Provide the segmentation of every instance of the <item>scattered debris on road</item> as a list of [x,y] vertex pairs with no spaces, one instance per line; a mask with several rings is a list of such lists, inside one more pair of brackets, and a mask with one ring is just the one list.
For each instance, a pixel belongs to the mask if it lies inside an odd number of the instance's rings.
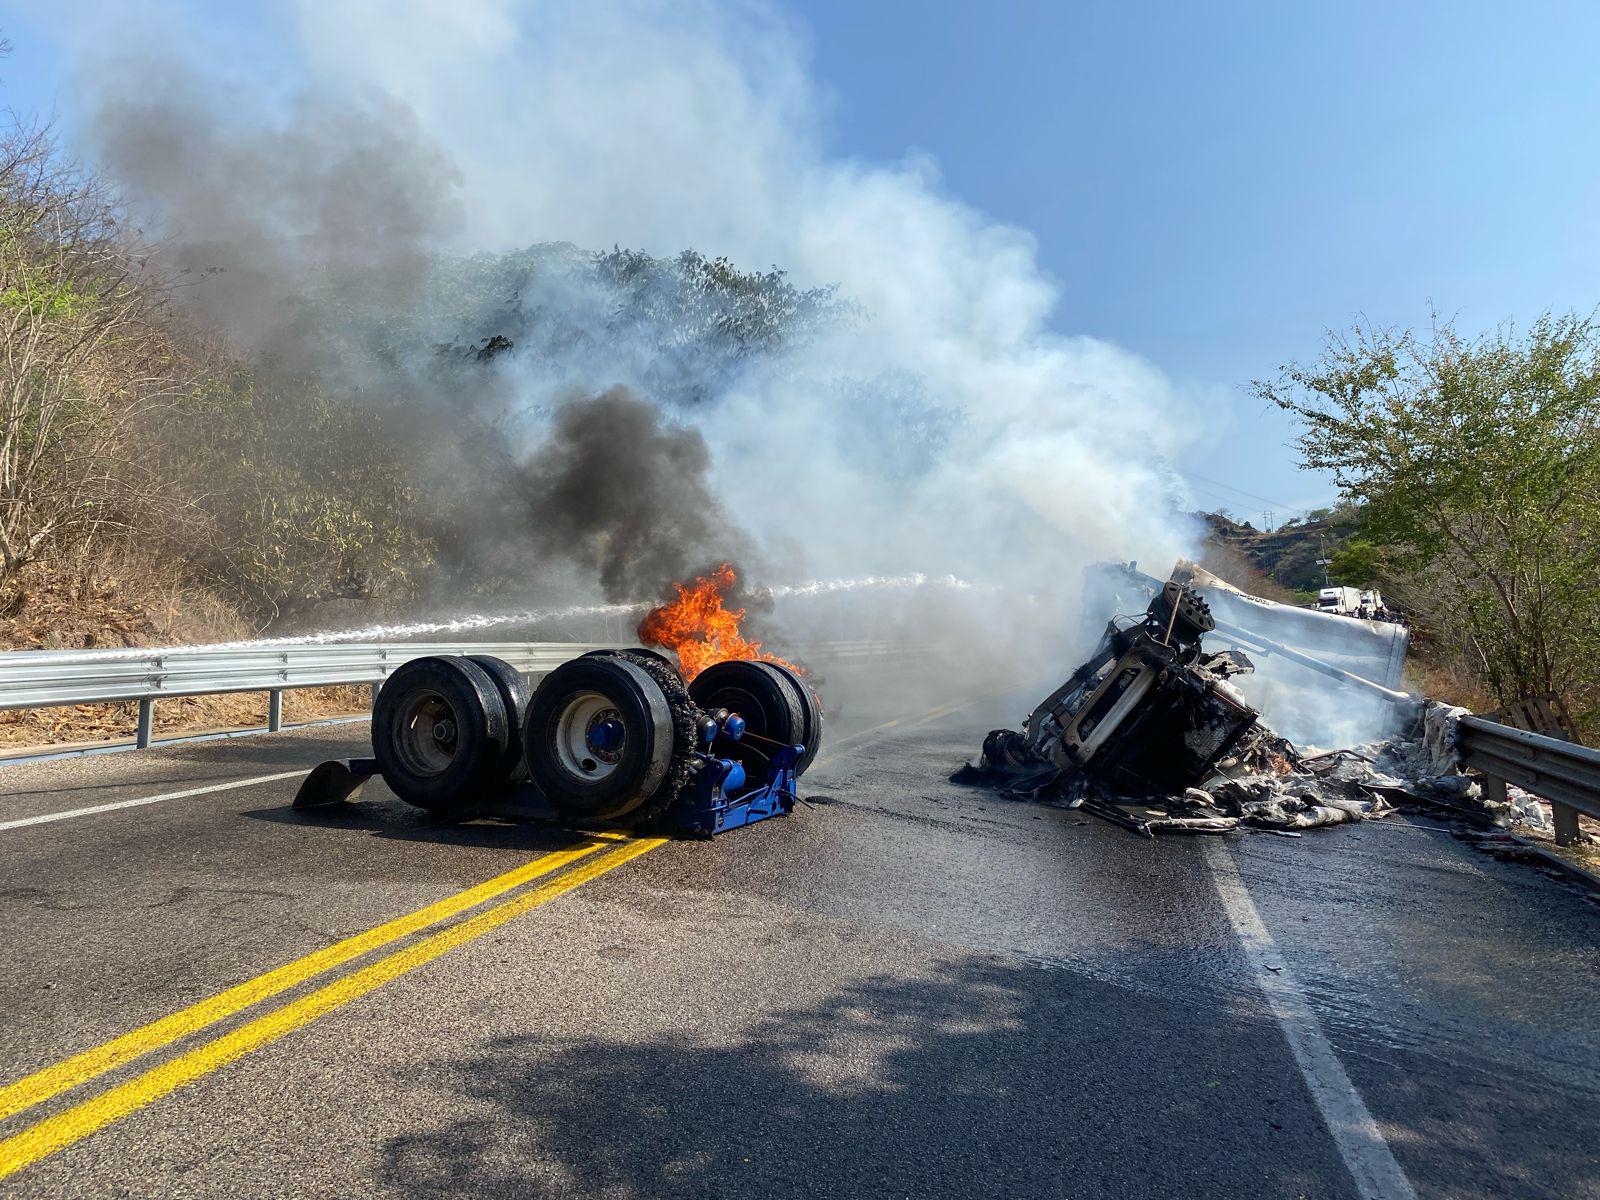
[[[1387,693],[1402,703],[1422,745],[1402,741],[1306,754],[1270,728],[1232,680],[1253,673],[1256,664],[1240,648],[1208,652],[1201,641],[1219,626],[1204,595],[1179,576],[1185,563],[1155,591],[1141,617],[1114,616],[1089,659],[1032,711],[1020,730],[996,729],[986,737],[980,758],[956,771],[953,781],[992,786],[1009,795],[1077,807],[1149,837],[1158,832],[1224,832],[1244,824],[1286,833],[1384,816],[1393,810],[1393,797],[1411,781],[1449,775],[1436,746],[1426,740],[1439,732],[1424,719],[1424,707],[1399,692],[1246,630],[1237,632],[1260,653],[1288,654],[1346,686]],[[1414,768],[1401,776],[1390,772],[1405,760]]]

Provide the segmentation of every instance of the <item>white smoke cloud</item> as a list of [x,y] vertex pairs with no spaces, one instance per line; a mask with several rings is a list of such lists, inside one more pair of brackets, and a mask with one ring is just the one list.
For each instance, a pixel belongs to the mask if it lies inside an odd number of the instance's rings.
[[[395,110],[397,124],[449,163],[452,220],[429,230],[431,248],[490,252],[557,240],[596,250],[622,244],[666,256],[689,246],[752,270],[780,266],[801,286],[834,284],[862,309],[862,320],[740,374],[711,404],[688,415],[710,443],[722,502],[793,582],[817,575],[952,574],[1028,595],[1048,623],[1058,615],[1038,597],[1061,596],[1060,628],[1073,628],[1081,567],[1100,558],[1139,558],[1158,570],[1192,549],[1193,531],[1176,513],[1175,482],[1160,464],[1180,451],[1197,425],[1191,405],[1152,364],[1108,342],[1051,330],[1058,286],[1040,270],[1031,234],[997,223],[950,194],[926,156],[875,164],[830,155],[826,129],[839,115],[811,74],[805,33],[779,11],[755,0],[542,0],[301,0],[292,10],[295,71],[319,101],[366,114]],[[906,378],[948,437],[927,447],[912,446],[841,381]],[[540,379],[538,364],[520,363],[517,378],[536,403],[577,382],[596,392],[632,377]],[[253,66],[235,55],[228,85],[281,95],[282,63]],[[237,97],[218,87],[217,109],[237,107]],[[200,19],[191,14],[162,24],[169,31]]]
[[[1163,505],[1172,484],[1155,463],[1179,450],[1194,422],[1170,383],[1149,363],[1106,342],[1049,331],[1057,288],[1038,268],[1032,236],[992,221],[947,193],[926,157],[883,166],[829,158],[824,143],[828,101],[809,76],[804,36],[773,9],[741,4],[434,2],[307,3],[297,8],[307,61],[322,88],[376,89],[404,98],[463,174],[469,242],[495,248],[555,239],[598,248],[618,243],[665,254],[690,245],[753,268],[777,263],[802,285],[835,283],[867,313],[862,324],[743,379],[701,426],[716,450],[723,492],[757,535],[804,548],[814,568],[842,573],[888,570],[985,571],[1037,586],[1039,568],[1065,570],[1099,556],[1169,560],[1188,547],[1189,532]],[[844,461],[833,447],[861,427],[821,386],[844,373],[865,379],[898,369],[916,373],[936,403],[965,417],[939,465],[907,488],[869,460],[893,461],[903,448],[882,443]]]
[[805,194],[821,167],[815,97],[798,34],[773,9],[739,3],[649,3],[636,0],[522,3],[515,0],[351,0],[342,4],[304,0],[295,7],[307,66],[317,84],[356,96],[371,88],[404,98],[465,174],[471,207],[465,234],[473,249],[506,249],[537,241],[567,241],[597,250],[618,243],[668,254],[690,245],[762,268],[793,248],[794,218],[814,203]]

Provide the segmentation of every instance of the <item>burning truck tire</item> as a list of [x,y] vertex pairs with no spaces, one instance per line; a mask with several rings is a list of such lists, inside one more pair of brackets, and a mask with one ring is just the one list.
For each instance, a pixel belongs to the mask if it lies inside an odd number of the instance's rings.
[[721,736],[713,745],[713,752],[753,768],[765,762],[776,746],[805,745],[805,752],[796,763],[796,776],[801,775],[815,757],[821,732],[821,710],[809,688],[791,671],[764,661],[736,660],[717,663],[703,670],[689,685],[689,696],[706,712],[730,711],[743,716],[747,732],[737,741]]
[[823,731],[823,712],[820,703],[812,689],[794,669],[783,663],[766,663],[787,678],[800,695],[802,703],[802,727],[799,740],[805,747],[805,751],[796,764],[796,777],[802,776],[815,759],[820,749]]
[[475,664],[488,674],[500,695],[507,717],[507,743],[494,777],[494,782],[503,783],[525,776],[524,752],[522,734],[532,696],[532,690],[523,674],[504,660],[488,655],[472,655],[466,660]]
[[373,752],[380,773],[396,795],[406,802],[434,813],[447,814],[462,810],[471,794],[504,781],[509,775],[508,758],[515,743],[505,699],[494,675],[476,662],[460,657],[437,656],[412,660],[399,667],[382,686],[374,706],[372,721]]
[[644,647],[631,647],[626,649],[606,648],[586,651],[583,657],[622,655],[648,666],[643,660],[648,660],[665,668],[678,678],[679,683],[683,684],[683,677],[678,665],[666,656],[658,651]]
[[644,821],[664,810],[676,799],[692,768],[698,712],[677,674],[661,662],[620,651],[586,655],[558,667],[542,680],[529,707],[522,735],[530,780],[564,819],[578,822],[611,821],[629,817]]
[[372,726],[373,758],[326,762],[311,773],[296,799],[296,808],[315,808],[347,800],[374,774],[381,775],[396,795],[412,805],[455,820],[482,815],[551,817],[571,825],[620,824],[705,836],[789,812],[798,799],[796,780],[816,756],[822,728],[822,707],[799,674],[781,664],[741,659],[716,663],[687,684],[678,666],[660,653],[635,648],[594,651],[556,667],[533,689],[511,664],[488,656],[420,658],[401,665],[382,687],[375,703]]

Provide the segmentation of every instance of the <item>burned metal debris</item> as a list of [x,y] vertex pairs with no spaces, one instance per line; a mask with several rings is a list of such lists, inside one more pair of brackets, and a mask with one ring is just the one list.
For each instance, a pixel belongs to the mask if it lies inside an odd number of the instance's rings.
[[1020,730],[998,729],[986,736],[981,757],[952,776],[955,782],[988,785],[1010,795],[1077,807],[1145,835],[1163,831],[1220,832],[1246,824],[1287,832],[1385,815],[1391,808],[1381,793],[1362,781],[1370,772],[1371,758],[1351,750],[1303,757],[1288,740],[1273,733],[1230,679],[1255,671],[1249,656],[1237,648],[1208,653],[1201,640],[1217,626],[1205,597],[1186,583],[1174,579],[1159,586],[1142,616],[1113,618],[1090,658],[1032,711]]

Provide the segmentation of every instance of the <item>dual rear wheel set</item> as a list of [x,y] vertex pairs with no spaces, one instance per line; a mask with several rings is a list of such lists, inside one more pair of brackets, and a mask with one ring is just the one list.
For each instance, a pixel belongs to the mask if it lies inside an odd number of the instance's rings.
[[698,764],[699,730],[707,714],[725,709],[746,719],[746,735],[737,742],[718,737],[710,753],[742,762],[751,780],[764,775],[768,755],[782,745],[804,744],[797,775],[815,759],[822,732],[822,712],[811,689],[789,668],[766,662],[730,661],[709,666],[687,685],[669,659],[644,649],[594,651],[558,666],[532,691],[523,676],[504,661],[488,656],[419,658],[403,664],[382,686],[373,709],[372,746],[382,778],[401,799],[442,816],[468,813],[487,795],[516,783],[531,782],[562,818],[575,822],[647,823],[670,809]]

